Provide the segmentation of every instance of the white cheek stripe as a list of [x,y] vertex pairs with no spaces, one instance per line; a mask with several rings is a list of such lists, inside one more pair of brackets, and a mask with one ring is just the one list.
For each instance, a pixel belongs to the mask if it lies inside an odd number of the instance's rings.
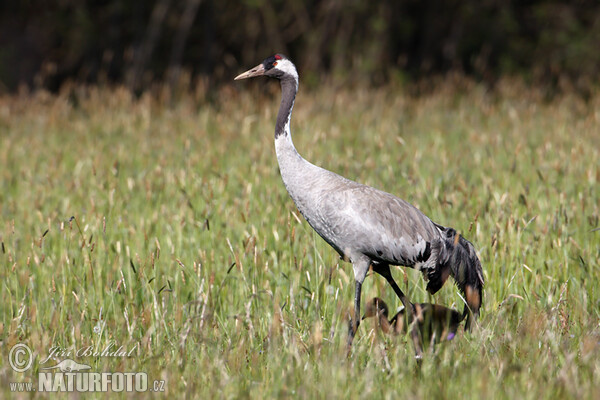
[[287,74],[293,75],[297,81],[298,79],[298,74],[296,69],[292,63],[288,60],[287,59],[283,59],[281,60],[277,60],[277,64],[275,68]]

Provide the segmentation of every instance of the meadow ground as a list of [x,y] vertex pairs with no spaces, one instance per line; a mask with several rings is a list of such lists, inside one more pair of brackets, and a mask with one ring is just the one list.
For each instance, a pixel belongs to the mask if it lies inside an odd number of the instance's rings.
[[[271,140],[280,95],[277,83],[264,81],[225,87],[208,103],[201,88],[173,102],[149,93],[136,99],[123,89],[72,87],[57,95],[41,93],[0,97],[0,274],[1,278],[0,327],[0,397],[30,397],[12,392],[10,382],[38,382],[38,372],[66,357],[90,365],[93,372],[146,372],[150,380],[164,380],[164,393],[146,393],[146,397],[246,398],[494,398],[507,399],[600,398],[600,200],[600,93],[585,101],[567,94],[548,100],[537,91],[511,81],[501,82],[493,93],[470,83],[443,85],[431,93],[412,98],[400,88],[346,90],[332,87],[299,93],[292,125],[296,146],[305,158],[332,171],[406,198],[438,223],[455,227],[475,244],[483,264],[486,281],[480,324],[471,335],[462,332],[427,356],[418,369],[407,338],[384,338],[370,321],[361,325],[349,359],[346,355],[347,319],[354,292],[352,269],[312,231],[296,210],[280,179]],[[431,299],[418,272],[397,267],[393,272],[412,301],[433,301],[462,310],[462,303],[454,284],[447,284]],[[27,344],[35,354],[31,370],[15,373],[9,362],[9,350],[17,343]],[[395,309],[400,304],[381,277],[367,276],[362,300],[379,295]],[[130,352],[129,356],[77,356],[79,349],[103,350],[113,344]],[[40,364],[57,345],[65,351],[62,357]]]

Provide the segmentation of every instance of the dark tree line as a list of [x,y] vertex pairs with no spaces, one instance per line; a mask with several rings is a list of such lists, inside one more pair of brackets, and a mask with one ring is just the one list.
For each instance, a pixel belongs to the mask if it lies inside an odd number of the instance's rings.
[[122,83],[135,90],[141,90],[153,81],[177,82],[183,69],[217,84],[275,52],[285,53],[295,60],[309,83],[324,75],[345,78],[368,77],[370,83],[383,84],[392,76],[404,79],[417,79],[433,73],[456,71],[481,79],[493,81],[503,74],[517,74],[533,82],[556,84],[561,80],[567,80],[580,90],[598,83],[600,63],[600,3],[596,1],[500,0],[388,0],[376,1],[354,0],[153,0],[24,0],[3,2],[0,6],[0,91],[13,91],[21,84],[55,90],[66,81]]

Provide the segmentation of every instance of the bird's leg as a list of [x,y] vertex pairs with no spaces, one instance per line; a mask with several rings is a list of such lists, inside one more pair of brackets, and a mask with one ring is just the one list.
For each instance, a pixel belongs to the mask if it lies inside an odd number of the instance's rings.
[[373,271],[384,277],[392,287],[392,288],[403,304],[405,308],[408,321],[408,329],[415,348],[415,356],[417,359],[421,359],[423,355],[420,334],[419,336],[418,319],[416,313],[415,307],[399,287],[393,278],[390,268],[388,264],[378,264],[373,266]]
[[412,314],[407,314],[408,319],[408,331],[414,346],[415,352],[415,358],[420,361],[423,356],[423,342],[422,333],[420,328],[424,326],[425,322],[423,318],[423,308],[419,305],[414,305],[410,302],[411,306]]
[[351,347],[356,332],[360,323],[360,304],[361,294],[362,282],[356,281],[355,291],[354,308],[354,315],[349,321],[348,342],[348,346]]
[[352,259],[355,278],[355,287],[354,310],[354,314],[349,323],[348,345],[349,349],[351,345],[360,322],[360,313],[361,291],[362,286],[370,265],[370,259],[363,257],[353,257]]
[[418,327],[416,323],[410,327],[411,331],[410,334],[415,350],[415,358],[418,360],[422,359],[423,355],[423,350],[422,341],[418,331]]
[[377,273],[386,279],[396,294],[400,299],[405,308],[410,321],[412,321],[414,312],[414,307],[410,301],[398,286],[393,278],[390,268],[388,264],[378,264],[373,266],[373,271]]
[[463,319],[466,317],[465,327],[464,328],[465,332],[467,332],[471,331],[471,314],[470,310],[466,304],[464,305],[462,317]]

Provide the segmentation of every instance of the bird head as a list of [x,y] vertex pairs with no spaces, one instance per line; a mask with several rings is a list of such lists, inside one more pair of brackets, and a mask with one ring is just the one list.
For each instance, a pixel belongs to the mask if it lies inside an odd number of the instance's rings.
[[298,76],[295,66],[288,58],[281,54],[276,54],[267,58],[260,64],[234,78],[234,80],[238,80],[261,76],[266,76],[281,79],[289,78],[297,80]]
[[388,308],[386,303],[381,299],[377,297],[371,299],[366,303],[364,316],[362,318],[363,320],[367,318],[377,316],[377,317],[384,316],[387,320],[388,314]]

